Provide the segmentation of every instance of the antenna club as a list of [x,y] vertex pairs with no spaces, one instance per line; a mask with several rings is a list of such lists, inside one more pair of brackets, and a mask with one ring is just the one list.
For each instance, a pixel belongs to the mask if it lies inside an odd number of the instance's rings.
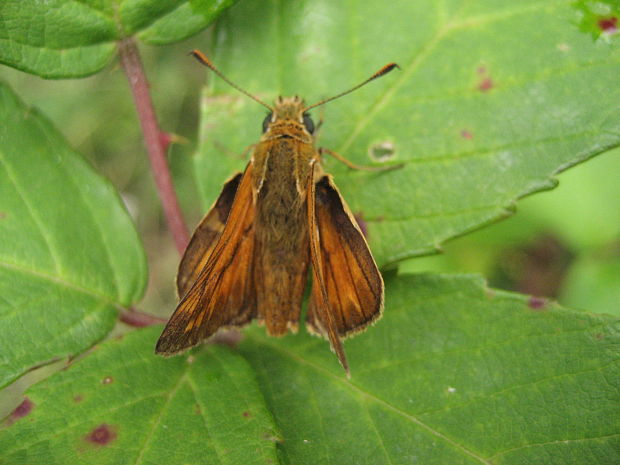
[[373,79],[380,77],[388,73],[394,69],[396,68],[400,70],[401,69],[403,69],[396,63],[389,63],[383,67],[374,74],[372,78]]
[[200,50],[194,49],[189,53],[193,56],[200,62],[206,66],[212,69],[213,69],[213,65],[206,55],[203,54]]
[[401,67],[397,64],[393,62],[384,66],[373,74],[367,79],[361,83],[353,87],[346,91],[340,93],[330,98],[325,99],[304,108],[304,112],[316,107],[320,106],[328,102],[332,101],[348,94],[362,87],[372,81],[388,73],[396,68],[400,68]]

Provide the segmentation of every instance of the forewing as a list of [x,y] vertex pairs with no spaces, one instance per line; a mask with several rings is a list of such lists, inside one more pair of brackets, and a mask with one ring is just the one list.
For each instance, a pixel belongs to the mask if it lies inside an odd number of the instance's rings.
[[338,337],[343,338],[362,330],[381,316],[384,292],[383,281],[364,237],[356,221],[335,186],[330,176],[326,175],[319,179],[315,186],[315,222],[318,233],[318,259],[322,273],[326,296],[323,296],[318,282],[314,281],[307,319],[308,328],[320,334],[326,335],[327,325],[321,308],[326,297],[332,322]]
[[205,266],[217,243],[222,234],[234,200],[242,175],[241,173],[237,173],[225,183],[219,197],[197,227],[185,251],[179,266],[177,277],[177,293],[180,298],[184,296],[194,283]]
[[246,169],[239,184],[226,224],[220,238],[196,279],[177,307],[159,339],[156,349],[157,353],[172,355],[195,345],[214,334],[220,327],[241,326],[248,323],[255,315],[255,299],[252,275],[252,266],[254,242],[254,226],[255,208],[253,198],[251,174],[252,170],[252,162]]

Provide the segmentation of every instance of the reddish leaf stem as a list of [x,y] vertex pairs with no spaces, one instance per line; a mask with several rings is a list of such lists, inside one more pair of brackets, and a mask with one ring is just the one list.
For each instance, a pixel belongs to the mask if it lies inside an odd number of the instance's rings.
[[120,316],[120,321],[130,326],[137,327],[144,327],[159,324],[166,323],[167,319],[160,318],[137,310],[133,308],[122,310]]
[[125,38],[118,43],[119,54],[121,63],[128,80],[134,99],[154,177],[167,221],[176,246],[181,255],[189,242],[189,234],[178,201],[172,180],[166,156],[167,144],[162,142],[166,139],[166,134],[159,127],[149,90],[149,86],[135,41],[131,38]]

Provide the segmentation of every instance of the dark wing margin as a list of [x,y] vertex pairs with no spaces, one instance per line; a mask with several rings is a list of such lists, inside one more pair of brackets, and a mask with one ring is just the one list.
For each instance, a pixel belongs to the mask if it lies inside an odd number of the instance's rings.
[[218,240],[195,281],[181,300],[157,342],[156,352],[165,355],[173,355],[198,344],[212,335],[221,327],[239,327],[249,323],[256,313],[255,294],[252,277],[254,240],[254,225],[255,209],[252,185],[252,163],[249,163],[239,183],[225,226]]
[[328,338],[342,365],[348,373],[348,368],[341,340],[364,329],[378,319],[382,314],[384,295],[383,281],[363,234],[347,205],[340,195],[330,176],[324,174],[312,187],[312,205],[308,207],[309,213],[311,250],[314,279],[306,322],[308,329]]
[[180,262],[176,280],[178,297],[182,298],[189,290],[206,264],[224,230],[242,175],[241,173],[237,173],[226,182],[218,198],[196,228]]

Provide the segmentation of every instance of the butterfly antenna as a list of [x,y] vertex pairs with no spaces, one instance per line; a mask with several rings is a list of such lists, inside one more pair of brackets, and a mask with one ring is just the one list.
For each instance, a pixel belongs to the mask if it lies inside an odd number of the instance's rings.
[[345,91],[334,96],[320,101],[316,103],[305,108],[304,112],[339,98],[348,94],[362,87],[372,81],[378,78],[387,74],[391,71],[396,68],[400,69],[399,65],[395,63],[389,63],[380,69],[367,79],[361,83]]
[[197,50],[193,50],[191,53],[198,61],[209,68],[217,75],[227,83],[231,86],[273,112],[273,108],[269,105],[264,102],[257,97],[251,94],[230,80],[220,71],[215,66],[201,51]]

